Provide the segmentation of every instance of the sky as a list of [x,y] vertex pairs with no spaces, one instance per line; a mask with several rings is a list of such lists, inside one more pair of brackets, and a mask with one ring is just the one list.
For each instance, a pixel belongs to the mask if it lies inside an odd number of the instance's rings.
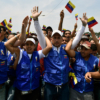
[[[12,20],[12,24],[13,26],[12,28],[12,32],[16,32],[21,31],[21,27],[23,19],[28,15],[30,18],[31,14],[31,11],[34,6],[38,6],[39,7],[39,11],[42,11],[42,13],[40,17],[39,16],[39,20],[41,27],[41,29],[43,25],[50,26],[55,30],[59,28],[58,27],[60,20],[60,12],[63,8],[64,10],[65,17],[64,15],[63,29],[64,28],[72,31],[74,29],[74,25],[76,22],[75,18],[75,14],[78,13],[79,15],[79,17],[82,17],[83,13],[87,12],[87,17],[89,18],[93,16],[98,22],[98,24],[93,27],[94,31],[96,32],[100,32],[100,27],[99,29],[100,23],[100,0],[71,0],[71,1],[76,7],[72,13],[70,13],[65,9],[64,8],[65,6],[68,2],[68,0],[0,0],[0,19],[1,23],[5,18],[8,22],[11,16]],[[34,26],[34,22],[32,21],[30,29],[30,32],[36,32]],[[81,26],[83,24],[81,23],[80,19],[79,19],[77,23],[78,25],[77,31]],[[85,32],[89,31],[88,30],[88,27],[87,25]],[[46,16],[41,16],[44,15]]]

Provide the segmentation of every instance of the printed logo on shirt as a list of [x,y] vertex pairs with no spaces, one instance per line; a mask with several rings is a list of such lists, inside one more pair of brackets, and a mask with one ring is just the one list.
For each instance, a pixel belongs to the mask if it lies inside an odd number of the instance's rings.
[[35,58],[37,62],[37,55]]
[[64,58],[67,58],[67,55],[64,55]]
[[66,49],[64,47],[61,48]]
[[5,61],[4,61],[0,63],[2,64],[0,65],[5,65]]
[[13,60],[13,56],[11,56],[11,60]]
[[4,55],[3,49],[1,49],[1,55]]
[[40,69],[36,68],[36,72]]

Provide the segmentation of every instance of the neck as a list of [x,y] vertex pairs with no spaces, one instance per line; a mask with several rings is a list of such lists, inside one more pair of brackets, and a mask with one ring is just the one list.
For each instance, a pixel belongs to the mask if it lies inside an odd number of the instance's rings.
[[0,39],[0,43],[4,38],[4,36],[1,36]]
[[90,55],[86,57],[83,59],[86,61],[88,61],[90,57]]

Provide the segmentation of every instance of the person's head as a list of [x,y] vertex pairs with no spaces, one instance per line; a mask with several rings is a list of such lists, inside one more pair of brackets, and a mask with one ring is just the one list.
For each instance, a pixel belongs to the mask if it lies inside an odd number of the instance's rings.
[[66,30],[64,33],[65,38],[66,37],[68,43],[70,41],[71,35],[71,31],[70,30]]
[[35,48],[35,40],[32,38],[27,38],[25,44],[25,49],[28,54],[32,54]]
[[8,35],[8,40],[14,37],[15,35],[16,34],[12,33]]
[[52,33],[51,40],[52,44],[56,47],[60,47],[62,43],[62,32],[58,30],[56,30]]
[[62,39],[62,44],[67,44],[67,40],[65,36],[63,34]]
[[47,36],[50,37],[51,37],[53,30],[49,25],[46,30],[47,30]]
[[0,37],[4,36],[6,33],[6,28],[4,26],[0,26]]
[[92,51],[91,50],[91,43],[87,41],[85,41],[85,43],[84,41],[82,45],[81,43],[81,48],[80,52],[82,57],[84,58],[88,58],[90,55]]
[[48,34],[46,33],[48,33],[46,29],[42,29],[43,34],[46,35]]
[[90,38],[90,34],[86,33],[84,35],[88,37],[88,40]]
[[80,45],[84,43],[85,41],[89,41],[88,37],[84,35],[83,35],[80,42]]
[[8,38],[9,33],[7,31],[6,30],[5,37],[7,40]]
[[91,54],[95,56],[96,56],[97,52],[97,48],[96,44],[91,44],[91,48],[92,52]]

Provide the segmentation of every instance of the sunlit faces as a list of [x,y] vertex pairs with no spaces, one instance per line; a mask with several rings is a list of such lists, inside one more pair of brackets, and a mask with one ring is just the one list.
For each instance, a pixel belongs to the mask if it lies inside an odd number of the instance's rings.
[[65,31],[65,34],[64,34],[67,40],[68,43],[71,37],[71,32],[69,31]]
[[90,49],[88,49],[83,46],[81,46],[81,48],[80,52],[82,57],[85,58],[89,56],[92,52],[92,50]]
[[1,30],[0,37],[4,36],[6,32],[7,31],[2,30],[4,29],[2,27]]
[[60,47],[62,43],[62,38],[60,34],[56,33],[52,36],[51,40],[52,44],[56,47]]
[[67,44],[67,40],[66,37],[62,37],[62,44]]
[[25,48],[27,53],[30,54],[32,54],[35,48],[35,44],[33,42],[29,41],[28,40],[25,44]]

